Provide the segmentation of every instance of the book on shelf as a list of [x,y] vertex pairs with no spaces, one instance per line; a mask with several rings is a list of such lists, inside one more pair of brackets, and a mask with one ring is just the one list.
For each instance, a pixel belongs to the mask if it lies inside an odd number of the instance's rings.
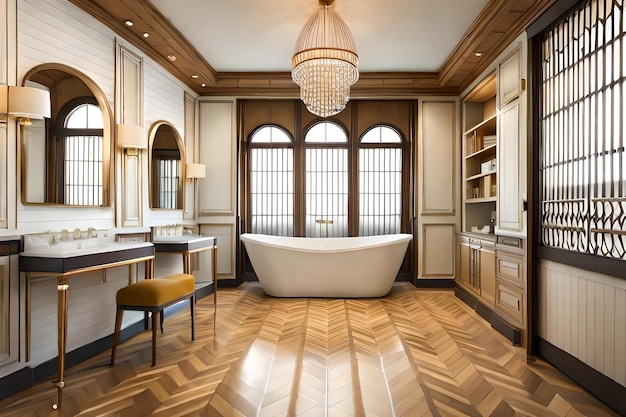
[[476,138],[475,134],[470,136],[466,139],[466,155],[470,155],[476,152]]
[[484,180],[483,189],[483,196],[481,197],[487,198],[491,197],[491,177],[492,176],[488,175],[484,177],[483,182]]
[[496,144],[497,138],[497,136],[495,135],[487,135],[483,136],[483,147],[486,148]]

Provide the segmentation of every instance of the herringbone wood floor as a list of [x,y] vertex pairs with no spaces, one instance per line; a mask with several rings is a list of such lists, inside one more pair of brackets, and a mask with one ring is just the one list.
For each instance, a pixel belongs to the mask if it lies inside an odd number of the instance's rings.
[[0,402],[0,414],[14,416],[309,416],[578,416],[614,415],[595,399],[540,359],[529,361],[523,351],[512,346],[448,291],[417,290],[409,284],[397,284],[390,295],[382,299],[279,299],[265,296],[257,284],[246,284],[239,288],[219,291],[217,318],[213,314],[212,296],[201,300],[197,304],[196,342],[190,342],[187,310],[165,321],[165,334],[158,336],[157,367],[150,367],[150,334],[146,331],[120,345],[115,367],[109,367],[109,351],[68,370],[62,410],[53,412],[51,405],[56,401],[56,388],[48,381]]

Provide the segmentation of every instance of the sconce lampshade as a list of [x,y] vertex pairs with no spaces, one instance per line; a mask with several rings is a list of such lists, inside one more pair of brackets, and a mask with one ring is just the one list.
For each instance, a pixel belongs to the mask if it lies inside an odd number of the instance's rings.
[[8,86],[6,85],[0,85],[0,114],[6,114],[7,112],[8,104]]
[[205,164],[197,163],[190,163],[186,165],[186,177],[192,179],[198,179],[205,178],[206,176],[206,168]]
[[37,119],[50,118],[51,114],[50,95],[49,91],[32,87],[8,86],[8,114],[17,118],[24,118]]
[[117,143],[119,148],[143,149],[147,149],[147,138],[143,128],[135,125],[125,124],[117,124]]

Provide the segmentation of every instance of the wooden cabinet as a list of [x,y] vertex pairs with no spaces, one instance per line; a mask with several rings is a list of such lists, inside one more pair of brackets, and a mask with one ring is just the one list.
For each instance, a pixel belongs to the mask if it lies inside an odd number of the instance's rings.
[[525,211],[524,203],[525,199],[526,175],[525,123],[523,121],[525,117],[525,106],[521,97],[523,81],[520,63],[521,46],[517,46],[510,55],[505,58],[499,66],[499,107],[497,128],[498,134],[498,142],[497,155],[499,179],[498,184],[498,203],[495,233],[499,235],[522,237],[526,232]]
[[495,246],[492,240],[463,235],[459,235],[458,239],[460,256],[460,271],[458,283],[467,290],[479,297],[484,304],[493,307],[495,302],[496,284]]
[[498,66],[498,90],[499,106],[502,107],[519,96],[522,91],[522,85],[523,83],[521,75],[522,70],[521,65],[521,45],[519,45],[501,61]]
[[0,367],[18,360],[19,352],[19,320],[18,293],[19,295],[18,264],[19,240],[0,240]]
[[498,236],[496,244],[496,283],[495,302],[496,312],[514,327],[523,333],[526,327],[526,286],[525,253],[524,240],[516,238],[502,236]]
[[463,116],[461,195],[462,201],[462,223],[459,238],[459,270],[456,293],[499,331],[515,344],[525,344],[525,333],[527,318],[526,269],[526,255],[523,249],[526,232],[526,175],[527,157],[526,143],[527,107],[525,90],[527,42],[525,38],[521,37],[503,52],[485,72],[483,78],[472,87],[463,98],[462,104]]

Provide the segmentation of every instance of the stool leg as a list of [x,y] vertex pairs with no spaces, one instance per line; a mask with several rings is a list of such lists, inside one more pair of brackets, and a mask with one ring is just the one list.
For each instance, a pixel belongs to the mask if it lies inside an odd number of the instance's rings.
[[123,309],[117,309],[116,313],[115,326],[111,356],[111,361],[110,363],[113,367],[115,360],[116,350],[119,339],[119,337],[121,326],[123,314]]
[[191,323],[191,340],[194,341],[195,339],[195,294],[191,294],[193,295],[190,298],[190,303]]
[[162,312],[161,312],[156,311],[152,313],[152,365],[150,366],[155,366],[156,362],[156,349],[157,327],[157,315],[162,314]]
[[163,330],[164,316],[164,310],[161,310],[160,315],[160,326],[161,334],[163,334]]

